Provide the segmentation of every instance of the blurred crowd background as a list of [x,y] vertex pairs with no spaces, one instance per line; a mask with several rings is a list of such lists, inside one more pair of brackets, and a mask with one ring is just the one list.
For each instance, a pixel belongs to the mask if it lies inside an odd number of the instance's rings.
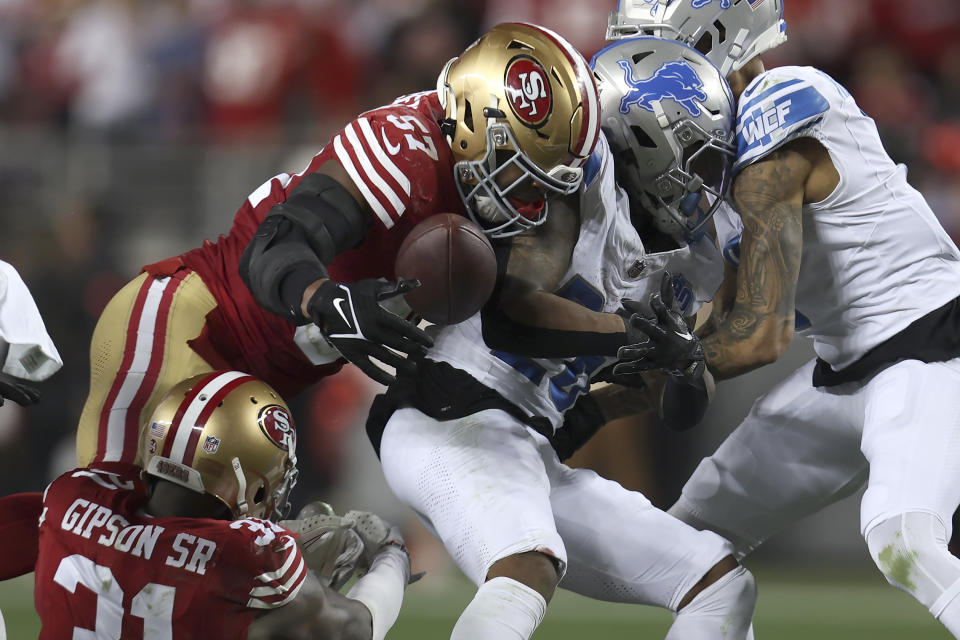
[[[9,404],[0,410],[0,493],[41,489],[53,476],[73,466],[73,433],[88,387],[88,348],[93,326],[106,301],[145,264],[179,253],[227,231],[241,200],[274,173],[300,170],[336,130],[358,113],[409,92],[434,88],[440,67],[494,23],[511,20],[535,21],[563,33],[588,56],[603,46],[607,13],[617,5],[609,0],[0,0],[0,258],[13,263],[28,282],[66,366],[42,387],[43,401],[27,411]],[[768,67],[785,64],[816,65],[844,83],[877,123],[893,159],[908,164],[911,183],[923,191],[953,237],[960,237],[960,6],[956,0],[851,0],[785,0],[789,43],[763,56]],[[350,368],[293,402],[302,442],[303,486],[298,489],[300,502],[327,495],[338,509],[367,507],[403,518],[384,487],[375,458],[359,426],[376,387]],[[614,427],[578,460],[645,492],[660,506],[669,506],[689,472],[745,414],[753,398],[811,353],[801,338],[785,360],[756,374],[722,385],[707,422],[693,433],[677,434],[627,421]],[[808,550],[815,558],[867,560],[857,538],[855,501],[808,523],[771,545],[770,554],[786,560]]]

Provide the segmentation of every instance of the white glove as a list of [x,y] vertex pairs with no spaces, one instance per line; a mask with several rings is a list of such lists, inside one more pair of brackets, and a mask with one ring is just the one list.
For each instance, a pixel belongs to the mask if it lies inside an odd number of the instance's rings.
[[359,511],[350,511],[343,516],[343,521],[350,524],[363,542],[363,550],[357,566],[360,576],[368,570],[375,556],[386,546],[395,546],[406,552],[404,540],[398,528],[389,524],[377,515],[369,512]]
[[[298,519],[281,521],[279,524],[299,535],[297,543],[300,548],[307,566],[316,573],[324,584],[338,590],[351,578],[364,557],[366,544],[360,535],[355,531],[353,523],[340,516],[335,515],[327,503],[318,502],[307,505],[298,515]],[[364,565],[364,572],[369,564]]]

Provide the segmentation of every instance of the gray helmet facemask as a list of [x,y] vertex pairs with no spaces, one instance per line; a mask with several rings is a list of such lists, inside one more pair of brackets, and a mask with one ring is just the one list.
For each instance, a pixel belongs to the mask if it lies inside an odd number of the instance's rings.
[[650,37],[640,37],[616,42],[597,53],[591,62],[600,90],[602,126],[615,158],[617,180],[634,201],[639,201],[651,216],[658,230],[673,235],[683,235],[688,241],[698,237],[726,194],[731,178],[731,167],[736,151],[733,141],[734,102],[729,86],[719,70],[700,53],[676,41]]

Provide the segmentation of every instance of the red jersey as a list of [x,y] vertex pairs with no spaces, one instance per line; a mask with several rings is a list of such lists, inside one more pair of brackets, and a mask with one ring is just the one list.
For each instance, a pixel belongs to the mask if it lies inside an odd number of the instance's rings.
[[293,533],[271,522],[254,518],[232,521],[207,519],[151,517],[140,511],[147,498],[139,467],[117,463],[103,465],[103,469],[81,468],[58,477],[45,492],[39,529],[40,543],[35,578],[35,603],[42,622],[40,640],[73,638],[79,629],[85,637],[149,640],[188,638],[247,638],[247,629],[257,614],[286,604],[296,596],[308,573]]
[[340,368],[342,360],[331,365],[312,362],[295,340],[296,326],[259,306],[239,275],[238,266],[241,255],[270,209],[284,200],[301,179],[333,158],[340,162],[356,184],[374,214],[373,224],[359,247],[343,252],[327,267],[334,281],[351,282],[368,278],[393,278],[396,252],[408,232],[421,220],[438,213],[466,213],[454,181],[452,153],[439,125],[445,114],[434,91],[403,96],[392,104],[362,114],[338,133],[299,174],[278,174],[256,189],[237,212],[230,233],[181,256],[179,260],[146,267],[149,272],[164,276],[163,268],[183,264],[198,273],[218,303],[218,308],[208,316],[206,332],[192,346],[218,367],[243,370],[267,382],[285,397],[293,397],[305,387]]

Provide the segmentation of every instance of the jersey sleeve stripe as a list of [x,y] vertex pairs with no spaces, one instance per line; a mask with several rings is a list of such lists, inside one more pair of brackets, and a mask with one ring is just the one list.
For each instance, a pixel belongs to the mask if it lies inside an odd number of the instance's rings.
[[[374,166],[372,161],[352,122],[345,130],[346,136],[363,170],[376,187],[387,199],[393,207],[393,210],[397,217],[401,216],[405,209],[405,205],[394,189],[386,181],[378,168]],[[370,147],[376,157],[378,149],[375,145]],[[378,150],[384,155],[382,149]]]
[[275,594],[272,598],[267,598],[256,596],[251,596],[247,603],[248,608],[271,609],[282,607],[295,598],[305,583],[307,574],[305,563],[301,561],[301,567],[304,569],[298,573],[296,577],[296,582],[285,592]]
[[745,106],[738,119],[736,130],[736,140],[738,147],[738,156],[734,166],[734,172],[800,134],[804,130],[820,121],[822,114],[830,108],[829,101],[809,82],[787,83],[778,91],[767,92]]
[[297,549],[295,540],[289,536],[285,536],[285,543],[282,550],[291,550],[288,554],[282,566],[275,571],[262,573],[255,578],[264,582],[271,582],[280,581],[289,570],[291,566],[301,555]]
[[249,592],[250,598],[246,606],[257,608],[273,608],[281,606],[296,595],[305,580],[307,571],[305,560],[292,537],[287,537],[285,547],[289,552],[282,566],[275,571],[268,572],[258,575],[255,579],[268,584],[253,587]]
[[342,136],[338,135],[334,138],[334,149],[336,154],[342,165],[363,195],[366,201],[375,214],[388,229],[393,227],[394,223],[387,211],[380,201],[372,192],[355,166],[342,141]]
[[299,562],[297,564],[296,570],[292,573],[286,581],[282,583],[273,583],[266,585],[252,588],[250,592],[251,597],[263,598],[288,593],[290,590],[301,577],[305,570],[306,565],[302,556],[298,555]]
[[763,86],[759,83],[745,90],[740,100],[740,106],[739,110],[741,114],[745,114],[759,102],[778,92],[779,93],[791,88],[796,89],[798,84],[808,85],[809,83],[800,78],[796,78],[781,82],[765,88],[758,95],[752,95],[752,91]]
[[[361,131],[367,144],[381,164],[397,182],[407,196],[411,194],[411,185],[409,179],[405,176],[391,159],[388,153],[384,150],[383,146],[377,138],[367,118],[359,118],[358,123]],[[423,125],[418,121],[414,121],[418,124]]]

